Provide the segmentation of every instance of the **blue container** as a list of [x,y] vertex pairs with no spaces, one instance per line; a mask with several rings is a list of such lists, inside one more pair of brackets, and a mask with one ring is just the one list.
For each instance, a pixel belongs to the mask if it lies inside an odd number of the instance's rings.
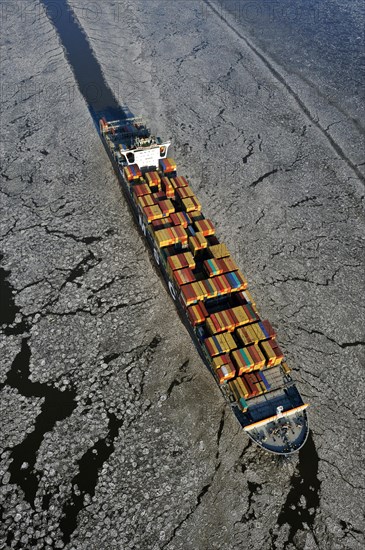
[[261,370],[260,375],[260,376],[267,390],[269,391],[271,387],[265,376]]

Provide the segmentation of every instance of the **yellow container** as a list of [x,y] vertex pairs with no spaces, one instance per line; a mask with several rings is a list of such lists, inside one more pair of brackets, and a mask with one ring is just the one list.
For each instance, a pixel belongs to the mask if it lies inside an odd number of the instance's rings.
[[223,258],[230,256],[230,254],[225,244],[223,243],[218,243],[220,244],[213,245],[209,247],[209,251],[210,251],[213,257],[218,259]]
[[236,318],[239,324],[242,325],[247,324],[249,321],[249,319],[244,310],[242,306],[238,306],[234,308],[232,308],[232,312]]
[[282,362],[281,364],[285,374],[289,374],[291,371],[291,370],[287,363],[283,361]]
[[230,332],[226,332],[221,335],[225,337],[224,338],[225,340],[229,349],[229,350],[233,350],[237,348],[237,346]]
[[147,206],[151,206],[155,204],[155,203],[151,195],[142,195],[144,196],[139,196],[137,200],[139,205],[143,208]]
[[175,243],[169,230],[167,229],[162,229],[155,232],[155,237],[158,244],[160,248],[168,246]]
[[148,223],[152,222],[154,220],[161,219],[163,215],[161,210],[159,206],[157,205],[151,205],[153,206],[148,206],[144,208],[144,213],[147,219]]
[[188,212],[196,211],[196,210],[200,211],[201,209],[201,205],[197,199],[196,197],[187,197],[189,198],[185,198],[181,199],[181,202],[185,211]]

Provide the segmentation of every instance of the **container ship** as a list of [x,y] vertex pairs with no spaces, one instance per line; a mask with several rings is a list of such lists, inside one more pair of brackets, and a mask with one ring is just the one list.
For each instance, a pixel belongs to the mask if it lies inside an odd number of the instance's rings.
[[269,452],[286,455],[296,452],[304,445],[308,435],[307,405],[303,400],[290,374],[290,369],[278,344],[275,332],[269,321],[261,319],[252,296],[247,288],[247,281],[232,257],[226,245],[218,239],[213,222],[204,216],[200,203],[186,178],[178,174],[175,161],[167,155],[171,143],[152,135],[145,122],[135,117],[108,121],[105,116],[99,119],[100,135],[139,226],[150,247],[156,263],[162,274],[183,321],[191,335],[201,356],[243,429],[254,442]]

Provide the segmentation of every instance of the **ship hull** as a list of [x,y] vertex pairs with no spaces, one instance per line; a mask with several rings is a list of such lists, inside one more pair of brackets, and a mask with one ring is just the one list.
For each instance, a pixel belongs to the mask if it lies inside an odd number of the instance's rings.
[[[276,408],[274,401],[267,415],[274,419],[265,427],[266,434],[265,441],[262,436],[262,431],[254,426],[265,420],[265,418],[252,419],[249,414],[242,412],[237,403],[232,403],[225,392],[225,388],[220,385],[214,375],[213,369],[205,348],[196,333],[188,318],[184,308],[180,302],[174,288],[173,280],[171,280],[159,253],[155,242],[151,234],[147,231],[144,223],[132,198],[129,185],[124,176],[105,139],[103,134],[99,132],[102,142],[114,169],[137,226],[140,233],[148,245],[151,257],[157,272],[162,279],[167,290],[173,299],[181,320],[188,331],[201,358],[206,367],[212,375],[223,397],[231,408],[241,426],[249,437],[253,441],[262,448],[272,453],[282,455],[288,455],[298,451],[305,443],[309,433],[308,418],[305,410],[299,410],[296,414],[296,434],[289,447],[287,444],[280,444],[281,438],[274,438],[269,434],[270,430],[274,433],[281,430],[285,423],[281,418],[276,418],[275,412]],[[292,394],[293,404],[299,408],[304,405],[300,395],[293,383]]]

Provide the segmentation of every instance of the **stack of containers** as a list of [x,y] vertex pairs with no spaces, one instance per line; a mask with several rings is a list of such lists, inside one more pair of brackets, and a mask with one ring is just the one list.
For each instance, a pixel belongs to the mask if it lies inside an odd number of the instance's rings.
[[246,289],[248,284],[247,281],[240,272],[241,271],[235,271],[237,272],[233,272],[225,273],[225,276],[229,282],[231,287],[232,291],[242,290]]
[[162,212],[164,217],[166,217],[173,213],[174,213],[175,209],[171,201],[172,200],[167,199],[165,200],[160,200],[159,202],[159,206]]
[[170,178],[170,181],[172,185],[175,190],[179,188],[189,186],[189,184],[185,177],[183,176],[178,176]]
[[219,259],[231,256],[225,244],[224,243],[220,243],[218,244],[212,245],[208,248],[213,258]]
[[153,191],[157,190],[157,191],[161,190],[161,181],[160,176],[157,171],[153,171],[149,172],[146,172],[144,176],[147,182],[147,183]]
[[254,370],[261,369],[265,366],[265,357],[262,352],[258,344],[250,344],[250,345],[245,348],[245,349],[249,354],[254,362]]
[[159,159],[159,165],[161,170],[164,174],[168,174],[174,172],[176,172],[176,165],[175,161],[171,158],[167,158],[163,159]]
[[143,208],[144,213],[148,222],[149,223],[150,223],[155,220],[161,219],[163,217],[163,213],[159,205],[155,205],[151,206],[147,206]]
[[154,231],[172,226],[172,221],[170,217],[162,218],[161,216],[161,219],[155,220],[152,221],[151,224],[153,228]]
[[246,411],[248,407],[246,400],[250,395],[249,389],[248,389],[247,385],[241,377],[239,377],[234,380],[229,382],[229,386],[231,391],[240,405],[242,412]]
[[175,191],[173,186],[169,178],[168,178],[164,176],[161,179],[161,186],[166,196],[166,198],[173,199],[175,198]]
[[195,196],[194,193],[189,185],[187,185],[185,186],[176,188],[176,196],[180,198],[180,199],[184,199],[189,197],[193,197]]
[[206,299],[208,299],[213,298],[218,296],[218,291],[217,287],[213,284],[212,285],[212,281],[208,280],[203,280],[199,283],[204,287],[206,295]]
[[226,332],[209,337],[205,339],[204,343],[210,356],[214,357],[221,354],[228,353],[233,350],[237,347],[235,342],[232,336],[229,332]]
[[242,374],[242,379],[244,382],[249,391],[250,397],[254,397],[261,393],[261,388],[257,388],[257,380],[254,374],[252,373]]
[[234,317],[236,321],[236,326],[238,327],[259,320],[257,315],[250,304],[246,304],[238,306],[232,308],[231,312]]
[[208,331],[213,335],[222,332],[226,331],[230,331],[230,332],[234,330],[236,326],[236,322],[234,318],[231,314],[230,309],[229,309],[213,314],[207,319],[206,324]]
[[135,164],[124,167],[124,175],[128,182],[138,179],[142,177],[142,173],[137,164]]
[[212,361],[215,370],[219,369],[222,365],[232,364],[232,362],[229,355],[227,354],[223,354],[221,355],[215,356]]
[[145,194],[147,195],[138,196],[137,201],[137,202],[143,210],[146,206],[151,206],[155,204],[151,194]]
[[216,370],[216,375],[219,383],[222,384],[231,379],[235,377],[236,375],[235,369],[231,362],[230,364],[225,364],[220,367],[220,368]]
[[191,224],[191,220],[189,216],[186,212],[176,212],[173,214],[171,214],[171,219],[174,225],[180,225],[185,228],[186,228]]
[[181,288],[181,297],[186,307],[190,305],[194,304],[205,299],[206,297],[206,293],[204,288],[199,281],[194,282],[186,284]]
[[207,248],[208,244],[207,240],[206,239],[201,232],[196,232],[194,236],[190,236],[189,239],[189,247],[194,255],[200,250]]
[[246,346],[253,343],[257,343],[261,341],[269,339],[271,335],[267,331],[262,321],[254,323],[247,326],[238,328],[236,333],[239,339],[245,347]]
[[275,359],[274,366],[275,366],[279,365],[282,361],[284,357],[284,355],[277,343],[276,340],[277,339],[274,339],[270,341],[272,348],[276,356],[276,361]]
[[194,225],[196,230],[204,235],[204,237],[214,235],[215,231],[215,229],[213,223],[208,219],[204,219],[202,220],[198,220],[194,221]]
[[187,307],[187,311],[191,324],[194,326],[204,323],[206,318],[208,315],[208,313],[203,303],[204,302],[199,302],[198,304]]
[[219,260],[212,259],[208,259],[203,262],[204,267],[206,272],[209,277],[213,277],[217,275],[222,274],[224,270],[223,265],[219,263],[218,264]]
[[186,252],[184,253],[176,254],[168,257],[167,262],[170,269],[172,272],[176,269],[181,269],[185,267],[188,267],[194,270],[196,266],[194,258],[190,252]]
[[173,235],[170,230],[172,229],[170,228],[163,228],[165,229],[161,229],[154,231],[154,233],[155,239],[159,247],[162,248],[175,244],[175,239]]
[[137,198],[142,196],[151,194],[151,190],[147,184],[146,183],[143,183],[139,184],[133,185],[132,189],[134,194]]
[[235,365],[236,365],[238,375],[240,376],[244,373],[253,370],[254,366],[254,362],[251,356],[246,349],[239,349],[234,351],[233,351],[231,355]]
[[209,277],[213,277],[216,275],[232,272],[238,271],[238,268],[234,261],[229,257],[223,259],[218,259],[212,258],[204,261],[204,268],[206,272]]
[[201,205],[197,198],[194,196],[195,197],[190,197],[181,199],[181,203],[183,208],[186,212],[201,211]]
[[175,270],[173,273],[174,279],[178,285],[180,287],[185,284],[193,282],[196,280],[195,276],[190,268],[184,268],[180,270]]
[[260,342],[260,347],[265,357],[267,367],[275,366],[276,365],[277,357],[274,350],[273,349],[270,341],[262,341],[264,342]]
[[186,233],[185,229],[181,226],[173,226],[167,230],[170,231],[172,236],[173,236],[174,240],[173,244],[175,244],[179,243],[183,245],[186,245],[188,241],[188,236]]

